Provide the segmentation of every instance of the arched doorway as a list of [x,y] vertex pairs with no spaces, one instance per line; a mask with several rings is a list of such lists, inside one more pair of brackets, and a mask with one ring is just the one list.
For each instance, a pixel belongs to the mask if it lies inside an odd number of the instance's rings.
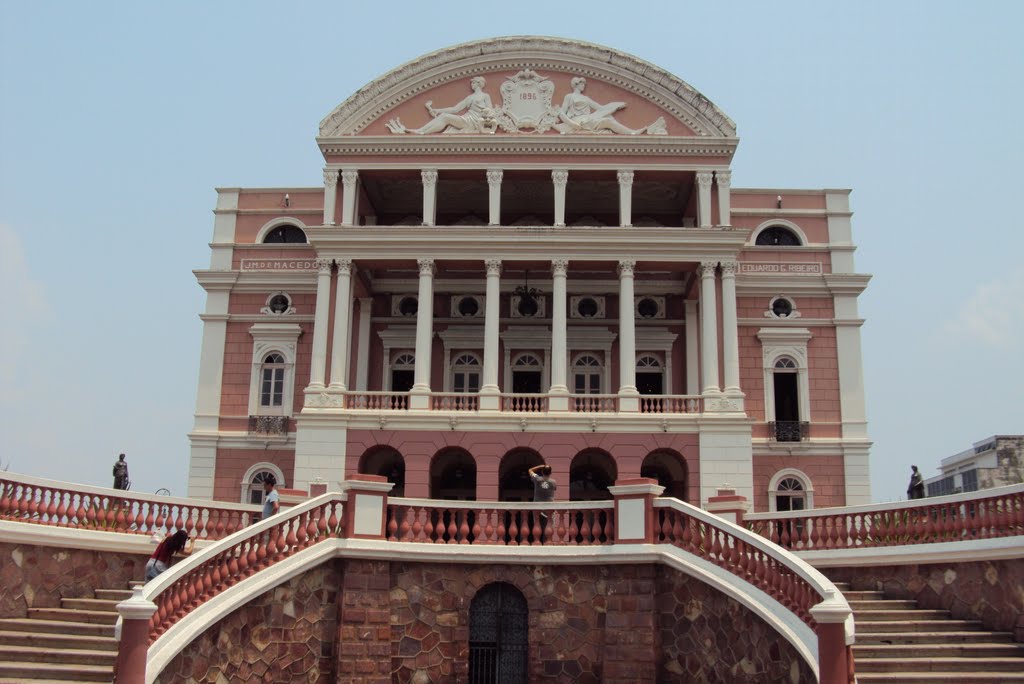
[[575,501],[586,501],[609,500],[613,498],[607,487],[613,486],[617,476],[617,468],[613,458],[607,452],[597,449],[586,449],[575,456],[570,466],[570,500]]
[[502,459],[499,466],[499,501],[512,502],[528,502],[533,501],[533,486],[528,473],[529,468],[545,463],[543,459],[538,452],[528,448],[517,448],[507,453]]
[[687,469],[685,459],[675,451],[667,449],[659,449],[648,454],[642,463],[640,473],[641,477],[656,479],[659,485],[665,488],[662,496],[671,497],[687,502]]
[[470,607],[469,648],[469,681],[473,684],[520,684],[528,681],[527,663],[528,647],[528,605],[524,596],[514,585],[496,581],[481,588],[472,599]]
[[476,477],[477,471],[475,461],[471,455],[463,449],[457,448],[447,448],[437,453],[432,460],[430,468],[430,497],[434,499],[476,501]]
[[367,450],[361,458],[358,469],[358,473],[382,476],[386,477],[388,481],[394,485],[388,496],[393,497],[405,497],[405,462],[401,454],[393,448],[388,446],[381,446]]

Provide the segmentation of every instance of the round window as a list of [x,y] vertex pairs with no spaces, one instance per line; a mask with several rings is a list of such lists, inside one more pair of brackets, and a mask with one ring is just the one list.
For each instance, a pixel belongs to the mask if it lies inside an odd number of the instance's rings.
[[598,311],[598,303],[592,298],[587,297],[580,300],[577,304],[577,310],[580,316],[586,318],[594,317]]
[[398,308],[402,316],[416,316],[418,309],[418,302],[416,298],[409,296],[411,297],[406,297],[401,300]]
[[658,301],[648,297],[641,300],[640,301],[637,306],[637,311],[642,318],[652,318],[658,315],[659,309]]
[[535,298],[529,295],[521,296],[518,305],[518,312],[524,317],[533,317],[538,311],[539,307]]
[[277,294],[270,299],[269,306],[270,311],[275,314],[283,314],[290,308],[290,301],[288,297],[282,294]]
[[474,317],[479,311],[479,305],[475,298],[471,297],[464,297],[459,302],[457,307],[460,314],[465,317]]
[[785,298],[780,297],[775,299],[772,305],[772,311],[774,315],[780,318],[784,318],[788,317],[792,314],[793,310],[792,302]]

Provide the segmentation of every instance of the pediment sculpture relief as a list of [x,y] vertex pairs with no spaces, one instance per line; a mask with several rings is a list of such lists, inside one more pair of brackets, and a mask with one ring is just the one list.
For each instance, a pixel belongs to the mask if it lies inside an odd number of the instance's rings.
[[494,107],[491,97],[484,89],[487,81],[478,75],[470,80],[471,94],[451,107],[435,108],[430,100],[425,105],[432,119],[419,128],[408,128],[396,117],[385,124],[392,134],[494,134],[499,128],[506,133],[530,132],[544,133],[552,129],[564,135],[583,134],[668,135],[663,116],[643,128],[631,129],[615,119],[615,114],[627,106],[625,102],[598,103],[583,93],[587,81],[581,77],[574,77],[571,82],[572,92],[566,94],[560,107],[553,107],[554,84],[548,79],[527,68],[509,79],[501,86],[502,104],[500,108]]

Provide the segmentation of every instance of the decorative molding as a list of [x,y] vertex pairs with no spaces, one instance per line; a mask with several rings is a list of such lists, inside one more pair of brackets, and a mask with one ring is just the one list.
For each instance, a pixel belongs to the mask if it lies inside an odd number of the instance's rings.
[[712,171],[702,171],[696,172],[696,178],[698,186],[702,189],[710,189],[712,185]]
[[487,275],[500,275],[502,271],[502,261],[498,259],[490,259],[485,261],[485,264]]
[[429,276],[433,277],[436,273],[436,267],[434,259],[418,259],[417,262],[420,276]]
[[324,169],[323,173],[324,183],[327,188],[336,188],[338,181],[338,171],[335,169],[331,169]]
[[344,275],[349,277],[355,270],[352,259],[337,259],[336,262],[339,276]]
[[738,263],[735,261],[721,261],[722,277],[725,278],[735,278],[738,268]]
[[716,170],[715,175],[716,183],[720,189],[727,189],[731,187],[731,171],[727,170]]
[[633,171],[617,171],[617,179],[620,186],[632,186],[635,175]]
[[617,272],[621,278],[624,277],[630,277],[634,276],[636,261],[634,260],[619,260],[617,267]]
[[714,278],[718,262],[716,261],[700,261],[699,267],[702,278]]
[[564,259],[554,259],[551,261],[552,267],[552,272],[554,276],[558,276],[565,277],[567,274],[568,264],[568,260]]
[[[265,306],[260,309],[260,313],[273,316],[280,316],[297,314],[294,306],[292,297],[287,293],[283,291],[277,291],[272,293],[266,298]],[[283,307],[280,301],[274,302],[277,297],[283,297],[285,301]]]
[[348,136],[361,132],[366,126],[410,98],[442,85],[471,76],[499,72],[520,71],[526,62],[534,69],[576,73],[606,82],[641,96],[677,118],[699,136],[735,138],[736,125],[709,100],[684,81],[652,64],[611,48],[575,40],[529,36],[516,36],[487,39],[449,47],[430,53],[396,68],[363,87],[337,107],[320,122],[320,138]]
[[342,184],[348,188],[352,188],[357,183],[359,176],[359,172],[355,170],[341,170]]
[[[574,319],[591,320],[606,319],[606,300],[604,296],[596,295],[579,295],[570,297],[570,318]],[[591,316],[584,316],[578,311],[580,303],[584,300],[593,300],[596,306],[595,313]]]
[[421,177],[423,185],[427,188],[433,187],[437,183],[438,177],[438,171],[431,169],[421,171]]
[[343,395],[337,394],[330,394],[322,390],[321,392],[313,394],[306,394],[305,401],[305,407],[310,408],[337,408],[339,409],[343,407]]
[[491,169],[486,171],[486,176],[488,184],[491,187],[500,186],[503,178],[503,171],[499,169]]
[[551,173],[552,180],[556,188],[564,189],[566,187],[569,174],[568,170],[553,170]]

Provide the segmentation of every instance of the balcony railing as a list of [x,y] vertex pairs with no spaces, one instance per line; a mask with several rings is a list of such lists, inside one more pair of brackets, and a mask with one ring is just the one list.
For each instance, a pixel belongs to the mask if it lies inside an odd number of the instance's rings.
[[773,440],[779,442],[800,442],[809,438],[809,422],[795,421],[776,421],[768,423],[770,435]]
[[[410,407],[410,394],[406,392],[349,391],[345,393],[344,409],[359,411],[407,411]],[[646,395],[639,398],[639,412],[646,414],[669,414],[676,415],[699,414],[704,410],[703,396],[695,395]],[[618,414],[622,412],[620,398],[618,394],[571,394],[558,396],[568,397],[568,411],[578,413]],[[539,393],[503,393],[498,395],[500,411],[512,413],[546,413],[550,411],[551,395]],[[473,393],[433,392],[429,396],[429,410],[438,411],[475,412],[481,409],[480,394]],[[254,432],[252,422],[250,417],[250,432]]]
[[276,416],[250,415],[248,421],[248,430],[249,434],[255,434],[285,436],[289,431],[290,419],[286,416]]
[[359,391],[361,392],[347,392],[345,408],[356,410],[409,410],[409,393],[402,392]]
[[434,393],[431,397],[431,408],[435,410],[458,411],[476,411],[479,407],[479,395],[475,393]]
[[607,395],[590,394],[586,395],[571,395],[570,404],[570,409],[576,412],[597,413],[616,413],[618,410],[618,395]]
[[703,398],[698,396],[678,396],[667,395],[663,396],[641,396],[640,409],[642,413],[686,414],[699,413],[703,412]]
[[501,394],[501,406],[503,411],[524,413],[542,413],[548,411],[548,395],[544,394]]

